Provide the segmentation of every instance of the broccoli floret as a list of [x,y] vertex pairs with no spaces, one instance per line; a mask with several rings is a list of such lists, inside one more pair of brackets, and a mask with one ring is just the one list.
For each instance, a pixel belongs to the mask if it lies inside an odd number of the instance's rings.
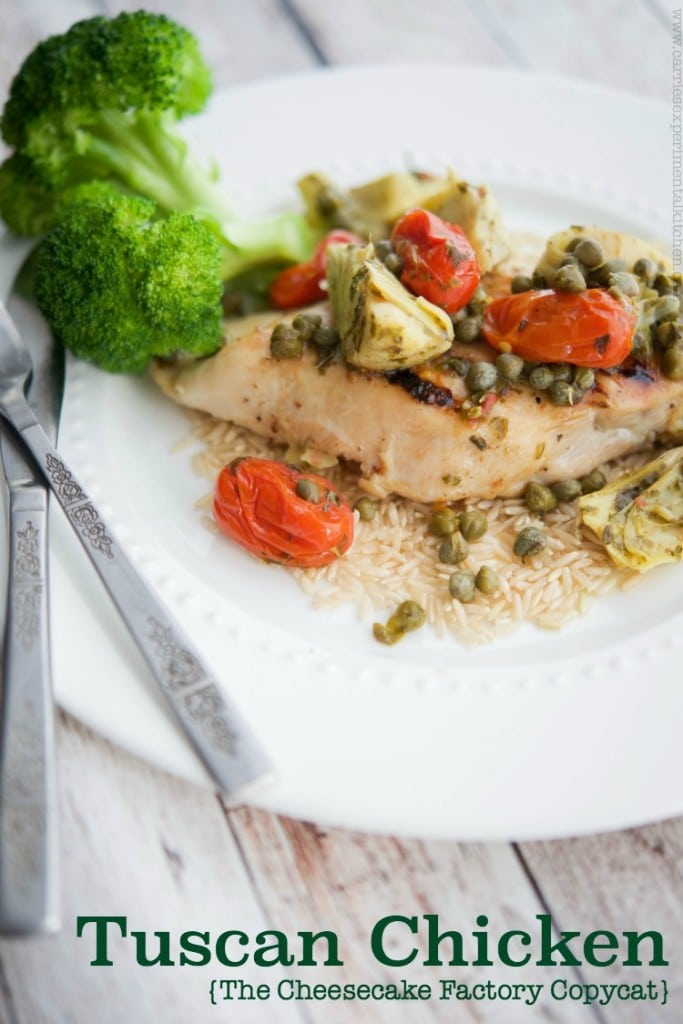
[[62,209],[59,221],[45,236],[35,256],[33,287],[37,304],[66,347],[76,355],[114,373],[143,373],[152,358],[170,356],[180,351],[200,356],[215,351],[221,344],[221,245],[206,225],[190,214],[175,212],[160,218],[153,202],[137,197],[123,196],[106,184],[97,183],[76,189]]
[[0,167],[0,212],[11,232],[20,235],[42,235],[54,221],[55,209],[58,202],[56,190],[44,177],[36,167],[31,159],[23,153],[17,152],[9,157]]
[[3,140],[16,150],[0,169],[0,214],[11,229],[21,233],[40,234],[56,219],[63,192],[90,180],[105,180],[120,191],[150,199],[164,212],[190,212],[206,221],[224,245],[223,275],[228,277],[269,261],[301,261],[309,258],[314,240],[305,217],[292,213],[254,224],[239,222],[217,184],[215,172],[197,164],[176,129],[181,118],[202,111],[211,92],[211,78],[194,35],[165,16],[142,11],[118,14],[115,18],[94,17],[74,24],[66,33],[45,39],[28,56],[13,80],[0,124]]

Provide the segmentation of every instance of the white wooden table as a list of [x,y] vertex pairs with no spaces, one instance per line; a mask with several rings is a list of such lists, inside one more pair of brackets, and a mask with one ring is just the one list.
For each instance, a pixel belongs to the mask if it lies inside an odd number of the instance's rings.
[[[559,1021],[616,1023],[683,1021],[683,820],[674,820],[616,834],[562,841],[515,844],[467,844],[412,841],[334,831],[248,809],[230,811],[212,794],[170,777],[115,748],[63,714],[57,722],[61,785],[64,929],[58,937],[0,941],[0,1023],[5,1024],[202,1024],[215,1021],[302,1022]],[[240,929],[251,934],[272,927],[288,933],[325,928],[337,931],[346,966],[307,971],[306,981],[386,981],[397,977],[370,958],[366,940],[373,922],[384,915],[438,913],[447,927],[468,927],[482,911],[490,917],[492,931],[532,925],[536,914],[551,913],[558,929],[655,928],[665,934],[671,965],[663,971],[670,988],[668,1007],[618,1001],[602,1007],[550,1001],[531,1009],[521,1004],[431,1001],[427,1003],[240,1002],[210,1006],[207,984],[220,968],[139,967],[128,947],[115,942],[116,964],[110,968],[89,966],[90,947],[75,938],[76,915],[128,915],[131,929],[171,931]],[[316,0],[155,0],[146,6],[169,14],[197,32],[219,87],[325,63],[430,60],[523,67],[583,77],[671,101],[671,7],[666,0],[348,0],[340,4]],[[0,92],[3,96],[22,56],[43,36],[61,30],[79,18],[141,5],[100,0],[0,0]],[[583,972],[584,980],[607,983],[639,980],[631,969],[615,967]],[[485,979],[550,982],[549,969],[523,969],[513,976],[490,967]],[[246,965],[239,977],[255,982],[274,981],[273,972]],[[435,969],[412,966],[410,981],[435,981]],[[482,967],[456,971],[462,981],[482,981]]]

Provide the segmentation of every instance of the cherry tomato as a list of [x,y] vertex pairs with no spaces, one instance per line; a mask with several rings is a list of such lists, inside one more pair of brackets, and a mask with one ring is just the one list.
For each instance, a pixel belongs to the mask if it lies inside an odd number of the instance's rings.
[[218,477],[214,493],[214,517],[221,530],[260,559],[300,567],[319,567],[329,564],[348,550],[353,539],[354,523],[353,513],[347,502],[336,493],[329,482],[320,476],[303,472],[286,464],[263,458],[247,457],[237,459],[223,468]]
[[635,308],[631,311],[604,289],[589,289],[576,293],[547,290],[524,292],[494,299],[486,308],[482,329],[485,338],[494,348],[512,352],[530,361],[563,362],[594,368],[609,368],[619,365],[630,352],[637,316]]
[[475,252],[462,229],[421,208],[417,208],[407,212],[395,224],[391,237],[394,248],[402,261],[401,281],[407,288],[448,312],[453,313],[465,306],[478,286],[481,276],[481,271]]
[[320,286],[322,278],[312,263],[305,263],[291,266],[280,272],[272,281],[269,290],[269,298],[272,305],[279,309],[289,309],[309,305],[325,298],[325,293]]
[[330,245],[343,245],[354,244],[365,245],[364,241],[357,235],[344,229],[334,229],[327,234],[317,245],[314,251],[311,262],[318,271],[321,277],[324,278],[326,274],[327,252]]
[[269,289],[269,297],[273,306],[280,309],[296,308],[314,303],[326,297],[326,291],[321,287],[326,275],[327,250],[330,245],[353,244],[364,244],[359,236],[345,230],[338,229],[328,233],[317,245],[310,261],[287,268],[275,277]]

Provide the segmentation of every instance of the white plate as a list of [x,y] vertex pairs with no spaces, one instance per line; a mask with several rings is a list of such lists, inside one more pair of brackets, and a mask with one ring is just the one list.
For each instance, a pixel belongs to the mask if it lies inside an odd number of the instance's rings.
[[[60,447],[160,596],[184,622],[220,678],[240,702],[280,768],[279,781],[255,801],[261,807],[326,824],[379,832],[459,839],[538,838],[607,830],[678,814],[683,810],[682,566],[656,570],[639,588],[593,605],[587,615],[558,634],[527,628],[484,648],[466,649],[423,630],[394,648],[380,648],[351,613],[313,613],[294,582],[277,568],[264,566],[207,532],[191,507],[206,485],[192,474],[189,451],[172,454],[172,446],[187,433],[185,416],[145,382],[110,376],[74,361],[69,364]],[[463,175],[492,185],[511,228],[547,233],[571,223],[598,222],[648,237],[671,238],[668,110],[640,99],[559,80],[489,70],[391,66],[315,72],[234,89],[216,96],[210,110],[189,127],[192,141],[218,157],[227,189],[249,211],[293,204],[296,175],[317,167],[348,183],[399,166],[456,167]],[[205,782],[203,772],[180,736],[61,516],[54,514],[54,653],[58,698],[64,707],[113,741],[182,776]]]

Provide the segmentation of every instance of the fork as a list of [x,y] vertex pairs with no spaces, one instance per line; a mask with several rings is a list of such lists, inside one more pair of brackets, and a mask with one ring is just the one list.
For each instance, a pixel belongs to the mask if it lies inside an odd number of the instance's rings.
[[[50,652],[47,488],[33,462],[9,428],[0,421],[0,459],[7,484],[9,541],[6,621],[2,659],[2,685],[0,697],[0,934],[26,935],[57,931],[60,925],[58,817]],[[55,438],[62,390],[61,354],[38,310],[22,297],[16,280],[10,300],[12,314],[25,331],[34,367],[28,390],[28,399],[51,439]]]
[[32,370],[31,359],[5,307],[0,302],[0,413],[16,431],[31,454],[99,576],[183,729],[214,781],[233,803],[241,803],[253,785],[272,777],[273,768],[267,755],[187,638],[148,586],[116,540],[98,509],[49,440],[26,399],[26,389]]

